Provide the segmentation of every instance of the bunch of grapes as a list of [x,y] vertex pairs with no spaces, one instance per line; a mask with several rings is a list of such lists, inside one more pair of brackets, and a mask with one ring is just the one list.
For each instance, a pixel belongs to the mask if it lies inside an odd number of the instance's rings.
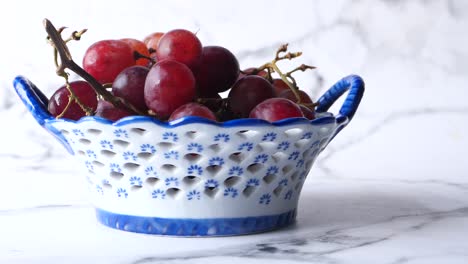
[[[313,120],[315,105],[309,96],[299,88],[290,73],[312,67],[303,65],[284,75],[275,63],[282,59],[289,59],[301,55],[292,53],[280,56],[281,52],[286,52],[287,47],[283,46],[278,50],[275,60],[260,67],[240,70],[238,61],[231,51],[221,46],[203,46],[196,34],[184,29],[175,29],[165,33],[157,32],[149,35],[142,41],[134,39],[102,40],[95,43],[88,48],[83,58],[82,67],[77,66],[69,69],[79,68],[78,74],[87,80],[91,78],[92,82],[83,81],[67,82],[54,93],[49,101],[48,110],[55,117],[77,120],[86,115],[94,115],[114,121],[127,116],[138,115],[148,115],[164,121],[169,121],[188,116],[198,116],[220,122],[240,118],[260,118],[271,122],[292,117],[304,117]],[[56,52],[63,56],[67,40],[62,45],[49,35]],[[220,94],[228,91],[228,97],[222,98]],[[279,75],[280,78],[272,78],[273,74]]]

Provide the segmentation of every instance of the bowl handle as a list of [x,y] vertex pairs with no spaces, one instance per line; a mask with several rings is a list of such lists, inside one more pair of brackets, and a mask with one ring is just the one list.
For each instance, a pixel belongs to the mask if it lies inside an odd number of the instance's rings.
[[352,119],[359,105],[365,89],[365,84],[363,80],[360,76],[356,75],[350,75],[343,78],[336,83],[318,99],[318,105],[315,112],[326,112],[335,102],[339,97],[349,90],[348,94],[336,117],[337,122],[338,126],[334,133],[331,137],[330,140],[334,138]]
[[46,96],[32,83],[26,78],[22,76],[17,76],[14,80],[13,84],[16,92],[28,110],[33,116],[40,125],[44,127],[45,120],[48,119],[53,118],[47,110],[48,100]]
[[46,120],[54,119],[54,117],[48,112],[47,108],[48,102],[48,98],[31,82],[26,78],[22,76],[18,76],[14,79],[13,84],[16,92],[28,110],[33,116],[37,122],[60,141],[68,151],[69,153],[73,154],[73,150],[65,137],[53,126],[47,123]]

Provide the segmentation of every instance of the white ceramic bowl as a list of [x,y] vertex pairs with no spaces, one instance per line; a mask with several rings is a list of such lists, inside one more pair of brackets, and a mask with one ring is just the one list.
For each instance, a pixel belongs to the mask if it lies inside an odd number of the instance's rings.
[[[338,132],[349,123],[357,108],[364,92],[364,83],[360,77],[352,75],[342,79],[325,93],[318,101],[317,118],[312,121],[301,118],[291,118],[272,123],[257,119],[240,119],[221,123],[195,117],[188,117],[170,122],[162,122],[150,117],[127,117],[115,122],[96,117],[86,117],[76,121],[54,118],[47,111],[47,98],[26,78],[19,76],[13,81],[16,91],[38,123],[58,139],[83,167],[90,188],[92,201],[96,208],[98,220],[105,225],[115,228],[140,233],[186,236],[213,236],[247,234],[271,230],[286,226],[294,221],[300,192],[309,171],[318,155]],[[350,90],[339,114],[335,116],[325,111],[347,90]]]

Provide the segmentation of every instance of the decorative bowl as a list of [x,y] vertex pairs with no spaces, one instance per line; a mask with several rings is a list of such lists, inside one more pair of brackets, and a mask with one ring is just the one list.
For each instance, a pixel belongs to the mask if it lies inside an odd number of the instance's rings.
[[[84,169],[90,192],[91,200],[95,207],[98,221],[107,226],[131,232],[179,236],[219,236],[248,234],[278,229],[294,222],[300,193],[305,180],[317,156],[337,134],[343,128],[349,123],[358,107],[364,91],[364,82],[359,76],[351,75],[337,82],[318,101],[317,118],[311,121],[304,118],[290,118],[272,123],[257,119],[239,119],[222,123],[195,117],[186,117],[170,122],[163,122],[150,117],[137,116],[127,117],[115,122],[97,117],[85,117],[77,121],[55,118],[47,112],[47,99],[37,87],[25,77],[19,76],[14,80],[15,90],[37,122],[62,143]],[[348,90],[348,94],[337,116],[326,112],[335,101]]]

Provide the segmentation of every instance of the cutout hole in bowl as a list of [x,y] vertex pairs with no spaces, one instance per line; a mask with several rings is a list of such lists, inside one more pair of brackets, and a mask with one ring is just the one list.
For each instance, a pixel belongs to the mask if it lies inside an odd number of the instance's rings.
[[176,198],[180,197],[182,191],[178,188],[170,188],[166,190],[166,196],[172,199],[178,199]]
[[245,197],[249,197],[256,189],[256,187],[254,186],[247,186],[242,192],[242,193]]
[[206,171],[210,176],[214,177],[222,168],[222,166],[218,165],[213,165],[206,167]]
[[224,182],[224,185],[227,187],[231,187],[235,185],[240,181],[241,177],[237,176],[233,176],[226,178]]
[[194,176],[187,176],[185,177],[184,177],[182,181],[187,185],[191,186],[196,184],[202,180],[198,177]]
[[184,156],[184,159],[190,162],[194,163],[198,161],[202,158],[202,155],[201,155],[197,153],[189,153]]
[[87,132],[88,133],[92,135],[97,136],[101,134],[102,132],[101,130],[97,129],[90,128],[92,129],[88,129]]
[[147,179],[146,177],[145,183],[151,186],[155,186],[160,180],[159,178],[155,177],[148,177]]
[[104,149],[100,151],[101,155],[107,158],[111,158],[115,156],[116,154],[115,152],[108,150]]
[[127,148],[130,143],[126,141],[118,139],[114,140],[113,139],[113,144],[120,147],[125,148]]

